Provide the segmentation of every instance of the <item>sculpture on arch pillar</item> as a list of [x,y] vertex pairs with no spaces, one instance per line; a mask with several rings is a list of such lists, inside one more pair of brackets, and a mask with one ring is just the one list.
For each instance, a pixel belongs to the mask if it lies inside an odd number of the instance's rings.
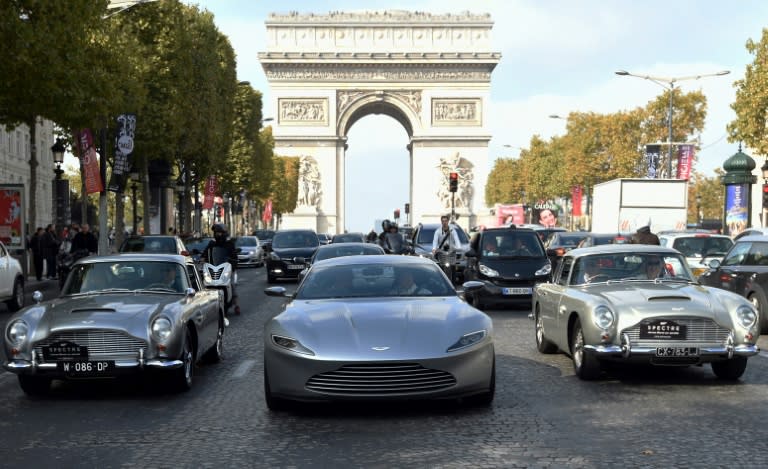
[[449,174],[452,172],[457,172],[459,177],[458,182],[458,188],[454,200],[455,208],[463,208],[470,209],[472,202],[474,189],[473,184],[473,164],[465,158],[461,157],[459,151],[454,154],[440,159],[440,163],[436,166],[442,175],[440,186],[437,193],[439,199],[442,206],[447,209],[451,209],[451,193],[449,189]]
[[302,156],[300,159],[299,168],[298,206],[319,207],[322,195],[321,179],[317,161],[311,156]]

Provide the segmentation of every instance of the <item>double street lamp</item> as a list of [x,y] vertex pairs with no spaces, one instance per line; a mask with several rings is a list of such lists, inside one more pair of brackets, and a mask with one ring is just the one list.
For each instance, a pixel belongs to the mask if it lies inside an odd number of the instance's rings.
[[672,179],[673,136],[672,120],[673,114],[673,99],[675,84],[680,81],[695,80],[706,77],[722,76],[730,73],[730,70],[724,70],[714,73],[676,77],[662,77],[647,75],[634,74],[624,70],[615,71],[615,74],[621,76],[630,76],[649,80],[668,90],[669,90],[669,102],[667,123],[668,125],[668,147],[667,170],[667,178]]

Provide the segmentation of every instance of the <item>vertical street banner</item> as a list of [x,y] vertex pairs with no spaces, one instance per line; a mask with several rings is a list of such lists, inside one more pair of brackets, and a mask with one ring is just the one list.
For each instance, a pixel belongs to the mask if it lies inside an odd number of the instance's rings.
[[262,218],[263,222],[268,224],[271,221],[272,217],[272,200],[270,199],[269,198],[265,204],[264,210]]
[[576,185],[571,187],[572,211],[572,216],[582,216],[582,195],[583,193],[581,185]]
[[694,146],[689,144],[680,145],[678,151],[677,179],[689,180],[694,159]]
[[647,168],[646,178],[653,179],[657,178],[657,174],[659,162],[661,146],[659,145],[646,145],[645,148]]
[[130,156],[133,151],[136,123],[136,114],[122,114],[116,117],[117,124],[116,128],[115,149],[115,154],[113,167],[107,190],[112,192],[123,193],[131,167],[131,161]]
[[95,149],[92,133],[90,129],[83,129],[76,133],[75,143],[78,150],[81,166],[81,175],[84,180],[87,194],[98,193],[103,190],[103,184],[101,177],[99,163],[99,156]]
[[206,180],[205,184],[204,199],[202,208],[206,210],[212,209],[214,205],[214,200],[217,189],[217,181],[216,176],[209,176]]
[[726,203],[725,208],[726,212],[725,219],[727,232],[723,233],[734,237],[746,229],[748,224],[748,192],[748,184],[733,184],[731,185],[726,185]]
[[0,239],[8,249],[20,249],[25,250],[24,214],[25,210],[23,198],[24,186],[20,184],[2,184],[0,187]]

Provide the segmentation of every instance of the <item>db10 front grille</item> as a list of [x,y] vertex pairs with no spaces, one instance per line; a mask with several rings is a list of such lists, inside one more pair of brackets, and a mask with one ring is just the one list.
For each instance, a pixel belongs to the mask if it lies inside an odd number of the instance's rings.
[[457,383],[454,376],[447,372],[425,368],[417,364],[405,363],[388,363],[386,364],[363,364],[347,365],[335,371],[319,374],[310,378],[306,385],[308,389],[327,394],[360,396],[410,394],[417,394],[436,391],[452,387]]
[[[705,318],[666,318],[686,327],[686,331],[685,338],[675,339],[674,342],[684,342],[692,346],[718,344],[724,344],[727,340],[730,330],[721,326],[712,320]],[[631,343],[637,346],[663,346],[671,341],[670,340],[658,339],[640,339],[640,324],[637,324],[621,332],[627,334]]]
[[58,332],[35,344],[36,355],[42,363],[43,359],[43,348],[62,341],[72,342],[78,345],[87,347],[89,360],[109,360],[132,359],[138,358],[141,349],[148,349],[145,341],[138,339],[120,331],[92,329],[84,329],[82,330]]

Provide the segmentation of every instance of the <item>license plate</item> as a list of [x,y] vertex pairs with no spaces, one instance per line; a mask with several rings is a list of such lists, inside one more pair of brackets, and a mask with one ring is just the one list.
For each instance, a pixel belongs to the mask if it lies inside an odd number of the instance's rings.
[[656,347],[656,357],[695,357],[699,356],[699,349],[696,347]]
[[532,294],[532,288],[503,288],[502,290],[502,294],[505,295],[528,295]]
[[88,358],[88,351],[86,346],[81,346],[69,341],[58,341],[42,348],[44,361],[72,360]]
[[104,360],[100,361],[66,361],[57,363],[58,369],[63,372],[68,376],[78,377],[83,376],[89,376],[110,375],[114,372],[115,366],[115,362],[111,360]]
[[289,265],[286,267],[290,270],[302,270],[306,267],[303,265]]

